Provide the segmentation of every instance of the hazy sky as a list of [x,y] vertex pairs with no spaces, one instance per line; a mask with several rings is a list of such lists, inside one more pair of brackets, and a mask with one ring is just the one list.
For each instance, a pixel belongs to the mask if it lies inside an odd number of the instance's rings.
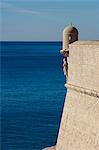
[[79,32],[79,38],[82,40],[94,40],[99,39],[99,0],[2,0],[2,2],[0,2],[0,12],[2,12],[0,18],[0,40],[5,40],[30,41],[55,41],[62,40],[62,32],[65,26],[69,25],[71,23],[78,28]]

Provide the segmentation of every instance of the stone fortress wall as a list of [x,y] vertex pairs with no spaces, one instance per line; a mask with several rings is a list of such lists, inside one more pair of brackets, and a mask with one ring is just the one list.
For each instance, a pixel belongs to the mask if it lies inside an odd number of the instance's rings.
[[[78,35],[77,31],[74,27],[69,27],[65,29],[65,33],[67,37],[63,38],[63,42],[68,39],[68,41],[66,41],[65,46],[63,44],[63,50],[61,51],[63,54],[65,59],[64,64],[64,73],[67,77],[68,79],[66,85],[67,89],[67,93],[65,102],[62,116],[61,123],[57,140],[56,146],[49,148],[46,149],[49,150],[99,150],[99,41],[76,41],[78,40],[77,35]],[[71,42],[69,42],[69,35],[71,36],[70,38]],[[76,38],[74,37],[72,42],[72,36],[76,36]]]

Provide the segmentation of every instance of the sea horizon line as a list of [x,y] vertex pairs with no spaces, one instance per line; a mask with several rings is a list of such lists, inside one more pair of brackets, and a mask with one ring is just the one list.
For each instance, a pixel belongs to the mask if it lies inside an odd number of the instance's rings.
[[61,41],[28,41],[30,40],[24,41],[15,41],[11,40],[13,41],[9,40],[8,41],[6,40],[4,41],[0,41],[1,42],[63,42]]

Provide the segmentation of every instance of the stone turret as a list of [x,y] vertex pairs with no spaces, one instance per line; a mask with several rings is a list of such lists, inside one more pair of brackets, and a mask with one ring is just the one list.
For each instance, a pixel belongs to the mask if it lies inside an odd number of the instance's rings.
[[69,44],[70,44],[78,40],[78,31],[75,27],[71,25],[71,26],[66,27],[63,31],[63,50],[66,51],[69,49]]
[[66,27],[63,31],[63,48],[60,52],[64,55],[63,64],[63,68],[64,76],[65,74],[68,79],[68,58],[66,57],[69,57],[69,44],[70,44],[78,40],[78,31],[75,27],[71,25],[71,26]]

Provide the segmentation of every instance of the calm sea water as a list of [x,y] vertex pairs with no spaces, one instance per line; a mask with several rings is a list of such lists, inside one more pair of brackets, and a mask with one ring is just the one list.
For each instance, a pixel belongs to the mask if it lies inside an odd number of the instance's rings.
[[64,85],[65,81],[64,76],[62,70],[62,57],[59,52],[61,48],[61,42],[1,42],[1,63],[2,61],[1,70],[1,95],[2,99],[1,128],[1,141],[2,139],[1,148],[3,150],[40,150],[47,146],[55,145],[61,115],[65,94],[65,90]]

